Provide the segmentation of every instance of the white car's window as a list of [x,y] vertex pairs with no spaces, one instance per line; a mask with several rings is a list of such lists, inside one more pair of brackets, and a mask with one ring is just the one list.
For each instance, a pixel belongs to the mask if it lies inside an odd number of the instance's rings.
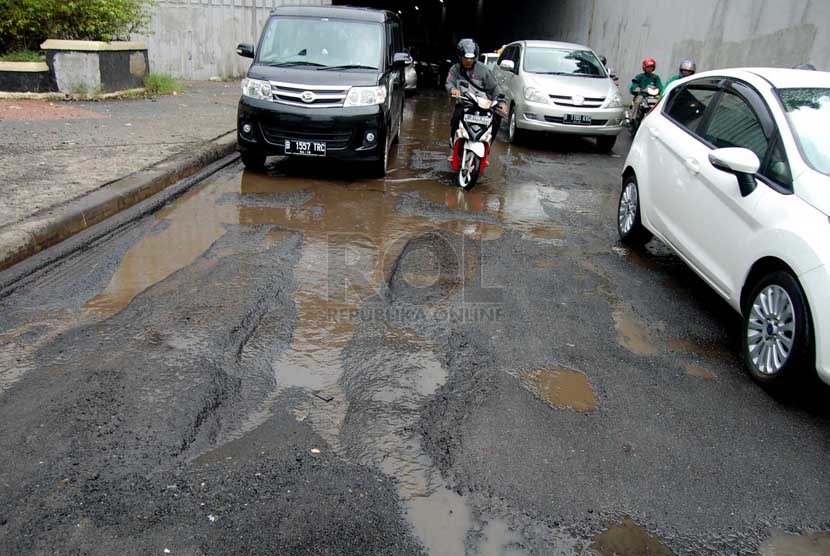
[[269,65],[304,65],[321,67],[349,65],[364,66],[368,68],[377,68],[381,66],[384,38],[383,25],[376,23],[320,18],[285,17],[287,18],[272,18],[265,27],[257,61]]
[[746,148],[754,152],[761,161],[765,160],[769,144],[760,121],[750,106],[743,98],[726,90],[715,108],[704,135],[704,139],[717,148],[737,147]]
[[585,77],[603,78],[607,76],[606,70],[602,64],[592,52],[581,50],[573,50],[539,47],[528,47],[524,58],[524,70],[529,73],[563,75],[571,75]]
[[693,132],[697,130],[698,125],[703,117],[705,111],[708,106],[717,92],[717,89],[689,86],[677,90],[673,93],[668,109],[667,114],[678,123]]
[[824,88],[792,88],[777,90],[785,108],[790,125],[799,144],[804,157],[813,168],[822,173],[830,175],[830,89]]

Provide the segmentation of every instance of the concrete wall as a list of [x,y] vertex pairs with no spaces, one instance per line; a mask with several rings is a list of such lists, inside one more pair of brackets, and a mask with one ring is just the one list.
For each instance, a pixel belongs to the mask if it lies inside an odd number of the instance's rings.
[[[240,57],[236,53],[236,45],[241,42],[255,43],[271,9],[290,2],[279,0],[159,0],[155,16],[151,24],[149,35],[132,38],[147,41],[151,71],[163,73],[186,79],[204,80],[215,76],[226,78],[243,76],[251,61]],[[331,0],[290,0],[293,5],[316,5],[331,4]]]
[[830,70],[830,0],[562,0],[548,12],[549,35],[558,39],[588,44],[599,53],[605,54],[627,88],[631,76],[640,72],[640,61],[645,57],[654,57],[658,63],[658,72],[665,80],[676,72],[680,61],[685,58],[696,59],[699,70],[744,66],[790,67],[802,63],[812,63],[820,69]]

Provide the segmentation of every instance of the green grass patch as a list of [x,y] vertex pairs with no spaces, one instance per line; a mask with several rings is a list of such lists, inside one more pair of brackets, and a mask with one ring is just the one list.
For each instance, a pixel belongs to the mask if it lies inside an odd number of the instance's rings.
[[28,50],[24,50],[0,55],[0,62],[43,62],[45,59],[40,53]]
[[162,95],[182,92],[183,88],[176,79],[168,75],[151,73],[144,78],[144,85],[148,95]]

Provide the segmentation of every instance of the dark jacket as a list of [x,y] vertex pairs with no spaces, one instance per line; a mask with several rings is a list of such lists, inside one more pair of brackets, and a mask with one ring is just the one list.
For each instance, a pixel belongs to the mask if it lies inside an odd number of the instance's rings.
[[459,63],[454,64],[450,69],[446,82],[446,89],[448,93],[453,89],[459,89],[459,81],[468,81],[473,87],[485,92],[491,99],[503,94],[499,85],[491,68],[477,61],[476,61],[473,67],[468,70],[463,68]]

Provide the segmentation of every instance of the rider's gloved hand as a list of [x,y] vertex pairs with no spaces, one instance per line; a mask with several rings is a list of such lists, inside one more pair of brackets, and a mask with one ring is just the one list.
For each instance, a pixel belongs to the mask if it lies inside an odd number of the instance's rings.
[[637,87],[633,89],[633,91],[635,94],[639,94],[641,92],[641,88],[639,87]]
[[456,98],[460,96],[461,95],[461,91],[458,89],[452,89],[450,92],[451,97]]

